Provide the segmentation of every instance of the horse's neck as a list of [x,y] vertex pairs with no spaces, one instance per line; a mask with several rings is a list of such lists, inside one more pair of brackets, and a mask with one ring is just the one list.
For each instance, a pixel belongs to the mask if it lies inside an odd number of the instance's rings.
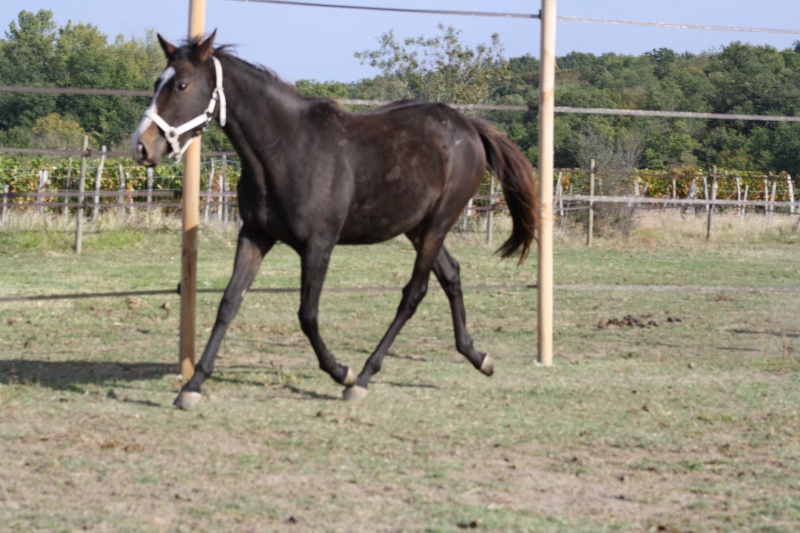
[[291,138],[293,128],[297,121],[293,118],[302,112],[306,103],[304,99],[284,86],[282,81],[236,60],[231,60],[223,63],[223,70],[226,81],[225,88],[228,111],[226,133],[241,157],[246,158],[256,158],[263,161],[267,152]]

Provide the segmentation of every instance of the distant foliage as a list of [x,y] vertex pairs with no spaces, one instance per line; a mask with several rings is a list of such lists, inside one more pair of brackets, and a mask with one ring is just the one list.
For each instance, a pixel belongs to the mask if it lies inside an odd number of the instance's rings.
[[[661,48],[636,56],[607,53],[601,55],[573,52],[558,58],[556,104],[567,106],[800,116],[800,42],[785,50],[734,42],[715,51],[695,55]],[[300,80],[296,86],[302,95],[346,99],[381,99],[417,98],[448,102],[532,105],[531,112],[485,112],[536,164],[538,132],[536,109],[539,61],[531,55],[506,59],[499,34],[489,35],[488,43],[470,47],[461,43],[459,29],[439,25],[439,34],[398,40],[392,31],[379,35],[377,49],[355,52],[355,58],[376,68],[376,76],[353,83],[332,81]],[[647,169],[670,172],[686,168],[727,168],[745,172],[800,175],[800,124],[687,119],[665,119],[564,114],[556,118],[556,167],[586,168],[592,158],[605,170]],[[164,67],[164,57],[151,30],[141,39],[109,38],[92,25],[71,22],[59,28],[51,11],[21,11],[0,40],[0,85],[151,90],[154,79]],[[124,150],[149,98],[19,93],[0,93],[0,146],[29,147],[80,147],[76,140],[79,129],[91,137],[94,144]],[[216,124],[203,138],[205,150],[228,150],[232,148]]]

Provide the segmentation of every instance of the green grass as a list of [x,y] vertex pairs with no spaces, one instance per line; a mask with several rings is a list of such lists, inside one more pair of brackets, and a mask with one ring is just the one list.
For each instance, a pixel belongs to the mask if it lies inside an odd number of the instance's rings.
[[[556,284],[555,303],[555,366],[536,367],[536,294],[530,290],[466,290],[469,324],[477,346],[496,358],[496,375],[485,379],[454,351],[447,300],[435,286],[395,343],[363,404],[342,403],[339,387],[317,369],[315,358],[297,323],[298,294],[251,292],[229,333],[203,403],[195,412],[175,411],[170,405],[177,391],[178,295],[0,303],[0,521],[7,530],[174,531],[565,531],[795,531],[800,525],[800,361],[796,349],[800,311],[797,293],[768,290],[796,288],[800,251],[791,240],[767,238],[737,243],[735,233],[710,243],[675,239],[653,246],[645,233],[626,239],[600,239],[592,249],[560,236],[556,248]],[[144,233],[119,229],[89,235],[82,256],[45,245],[29,246],[32,236],[7,234],[1,238],[0,296],[174,289],[180,272],[180,237],[171,232]],[[343,363],[360,367],[380,338],[399,302],[399,292],[327,292],[322,296],[321,327],[325,341]],[[368,248],[337,248],[325,287],[400,287],[407,281],[413,258],[409,246],[400,240]],[[465,286],[535,284],[536,258],[518,269],[475,242],[457,237],[449,247],[460,262]],[[199,288],[224,288],[232,266],[234,234],[218,232],[200,238]],[[292,250],[278,245],[266,259],[255,287],[298,287],[300,266]],[[220,293],[198,295],[198,347],[207,339]],[[660,322],[658,327],[598,326],[598,322],[627,315]],[[728,290],[619,290],[626,285],[728,286]]]

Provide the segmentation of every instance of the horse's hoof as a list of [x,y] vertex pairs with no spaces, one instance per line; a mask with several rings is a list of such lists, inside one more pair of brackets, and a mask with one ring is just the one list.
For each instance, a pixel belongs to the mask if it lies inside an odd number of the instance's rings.
[[343,383],[341,384],[348,388],[352,387],[356,382],[356,376],[352,369],[348,367],[346,376]]
[[358,401],[365,400],[368,393],[368,389],[357,385],[353,385],[355,386],[350,386],[344,389],[343,395],[343,399],[347,401]]
[[486,354],[481,365],[479,369],[481,372],[487,376],[492,376],[494,369],[494,364],[492,358],[487,354]]
[[195,408],[200,402],[202,398],[201,393],[197,392],[189,391],[182,391],[179,395],[174,402],[174,405],[179,408],[185,410],[189,410]]

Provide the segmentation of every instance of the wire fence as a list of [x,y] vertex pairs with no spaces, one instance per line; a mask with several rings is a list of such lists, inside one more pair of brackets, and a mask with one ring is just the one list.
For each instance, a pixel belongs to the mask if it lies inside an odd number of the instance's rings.
[[[67,166],[50,170],[14,169],[13,175],[0,168],[0,183],[2,187],[2,220],[7,221],[10,211],[36,209],[42,217],[60,211],[65,218],[70,212],[91,209],[94,220],[102,210],[116,209],[121,219],[139,209],[180,209],[182,177],[174,166],[167,174],[159,177],[122,161],[104,170],[104,158],[128,157],[128,152],[106,151],[103,146],[93,192],[82,194],[76,189],[85,190],[77,184],[87,176],[72,180],[73,159]],[[713,172],[713,183],[709,186],[708,175],[648,176],[641,173],[614,173],[618,180],[633,179],[633,190],[623,195],[598,193],[597,198],[589,192],[588,172],[564,169],[558,173],[556,188],[556,204],[562,217],[568,212],[590,209],[597,205],[612,204],[682,207],[700,205],[707,210],[734,208],[744,213],[750,208],[755,212],[793,214],[797,211],[791,177],[779,176],[718,176]],[[209,152],[205,154],[206,185],[200,197],[206,221],[214,213],[221,222],[236,219],[235,183],[238,179],[235,152]],[[800,122],[800,117],[682,112],[678,111],[587,108],[556,106],[555,113],[755,121]],[[306,7],[445,15],[540,19],[540,13],[526,13],[398,8],[387,6],[365,6],[282,0],[249,0],[262,3]],[[624,20],[566,16],[557,16],[558,21],[567,22],[657,27],[713,31],[751,32],[800,35],[800,30]],[[2,92],[150,97],[151,91],[116,89],[0,86]],[[464,221],[503,209],[502,195],[487,183],[465,210]],[[98,152],[0,147],[0,153],[58,156],[71,156],[85,160],[98,156]],[[453,104],[454,108],[465,110],[537,111],[533,105]],[[382,100],[341,99],[343,105],[374,107],[390,103]],[[612,173],[605,173],[597,182],[600,189],[612,179]],[[215,173],[215,158],[221,158],[220,164]],[[702,178],[704,186],[700,194],[698,183]]]
[[[592,216],[599,207],[620,205],[629,210],[645,207],[663,209],[705,209],[709,219],[709,236],[714,212],[718,209],[736,210],[743,217],[747,212],[768,214],[783,213],[794,214],[800,210],[794,194],[792,180],[790,176],[719,176],[716,171],[691,175],[648,175],[632,172],[600,172],[593,168],[559,170],[555,191],[556,213],[566,223],[570,213],[587,213],[590,243],[592,232]],[[117,162],[116,178],[104,169],[105,157],[128,157],[127,152],[103,152],[96,167],[95,191],[85,192],[86,173],[73,180],[73,162],[64,169],[17,169],[2,182],[0,228],[7,227],[12,212],[31,211],[43,218],[91,212],[95,220],[101,211],[116,210],[121,220],[139,210],[167,210],[180,208],[180,177],[173,173],[160,177]],[[204,165],[206,188],[201,194],[201,209],[207,222],[212,215],[222,222],[236,221],[236,196],[231,185],[236,175],[236,158],[227,152],[207,153]],[[667,118],[800,122],[800,117],[761,116],[637,110],[595,109],[556,106],[555,112],[563,113],[649,116]],[[485,222],[488,242],[492,240],[492,215],[504,209],[502,193],[492,180],[488,180],[468,206],[457,228],[479,227]],[[559,21],[701,30],[794,34],[800,35],[800,30],[715,26],[558,16]],[[539,19],[539,14],[406,9],[385,7],[341,5],[274,0],[253,0],[264,3],[333,8],[416,13]],[[0,92],[14,92],[149,97],[150,91],[69,88],[0,86]],[[117,293],[79,294],[0,298],[0,302],[23,300],[44,300],[68,298],[107,297],[172,293],[171,289]],[[0,147],[0,153],[14,153],[77,157],[85,161],[96,156],[92,151],[48,150]],[[535,111],[535,106],[519,106],[476,104],[466,105],[453,104],[455,108],[471,110]],[[381,105],[388,102],[364,100],[341,100],[344,105]],[[627,194],[603,194],[608,191],[618,191],[627,187],[631,189]],[[390,288],[363,288],[354,290],[390,290]],[[750,189],[752,180],[758,180],[760,186]],[[528,285],[505,289],[536,288]],[[278,291],[292,291],[296,289],[264,289]]]
[[[628,212],[628,217],[616,217],[618,223],[626,223],[636,210],[671,210],[687,213],[732,213],[744,219],[747,215],[794,215],[800,212],[800,205],[792,177],[786,173],[775,175],[747,172],[696,171],[669,172],[604,170],[593,167],[586,169],[557,169],[554,179],[554,210],[563,229],[572,223],[588,230],[586,217],[602,211]],[[122,224],[127,220],[148,224],[151,219],[156,223],[182,210],[182,173],[180,165],[161,167],[156,171],[135,166],[126,158],[114,160],[106,156],[108,152],[87,150],[81,153],[82,165],[74,160],[57,168],[0,169],[2,188],[0,195],[0,230],[7,231],[14,226],[14,217],[22,213],[35,216],[47,227],[71,230],[70,221],[80,218],[93,222],[115,215]],[[236,188],[242,170],[237,156],[206,155],[201,166],[200,219],[206,224],[239,224]],[[503,230],[508,224],[506,206],[500,185],[492,177],[486,179],[454,228],[453,232],[484,234],[491,245],[499,216]]]

